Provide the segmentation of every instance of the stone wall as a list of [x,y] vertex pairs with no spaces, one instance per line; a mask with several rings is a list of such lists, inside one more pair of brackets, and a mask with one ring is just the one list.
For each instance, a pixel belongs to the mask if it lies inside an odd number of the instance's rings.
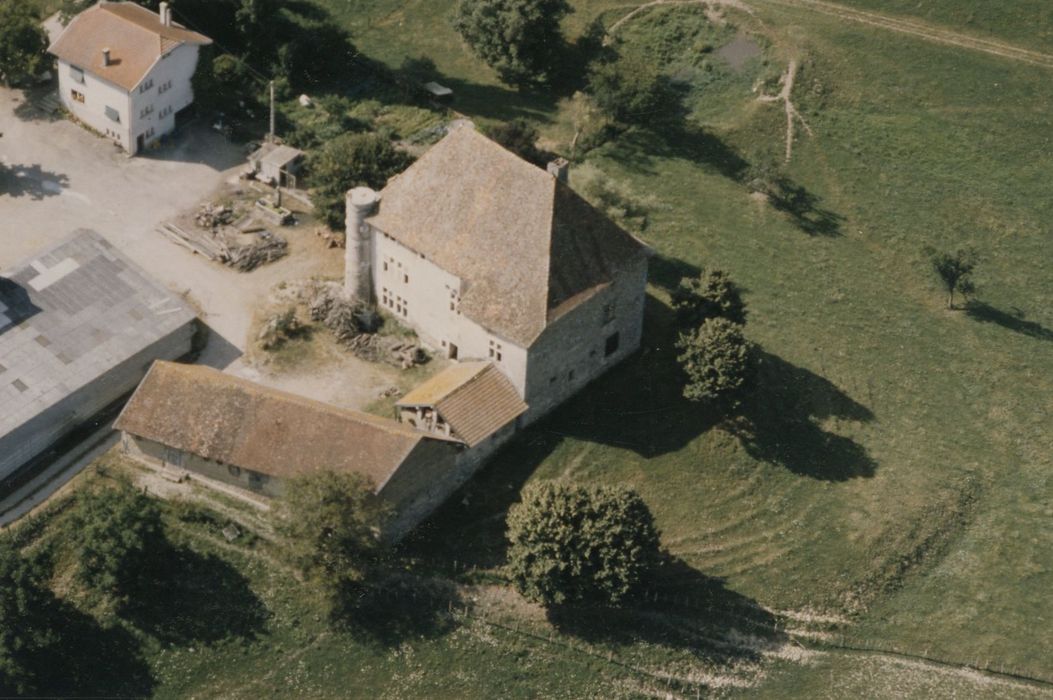
[[641,257],[638,263],[618,276],[615,282],[548,326],[530,350],[525,399],[530,408],[521,421],[525,425],[535,421],[578,392],[588,383],[636,351],[641,345],[647,281],[647,260]]

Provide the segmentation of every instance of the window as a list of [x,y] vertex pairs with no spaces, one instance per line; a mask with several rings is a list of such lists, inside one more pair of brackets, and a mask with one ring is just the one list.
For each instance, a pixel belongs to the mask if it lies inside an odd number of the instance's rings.
[[618,351],[620,340],[619,333],[614,333],[607,338],[605,348],[605,356],[608,357]]
[[386,259],[383,263],[383,271],[388,271],[388,263]]
[[172,88],[172,81],[170,80],[159,86],[158,90],[158,94],[162,94],[168,90]]
[[608,324],[615,319],[615,306],[614,301],[605,305],[603,311],[603,321],[604,325]]
[[154,83],[153,79],[149,79],[140,84],[139,91],[141,95],[153,87]]
[[164,108],[159,112],[158,117],[160,118],[164,118],[172,114],[173,110],[173,107],[169,106]]
[[228,472],[231,476],[235,477],[239,477],[241,473],[241,469],[237,466],[233,465],[228,465]]
[[489,345],[490,343],[489,353],[489,357],[494,359],[499,362],[502,360],[502,345],[491,339]]
[[148,105],[140,110],[140,118],[144,118],[149,115],[153,113],[154,109],[153,105]]
[[106,106],[105,111],[106,116],[113,121],[120,123],[120,116],[118,111],[112,107]]
[[72,80],[80,84],[84,84],[85,82],[84,74],[83,70],[74,66],[70,66],[70,71],[69,73]]
[[575,372],[572,368],[568,373],[568,381],[573,381],[575,377]]
[[406,283],[407,285],[409,281],[409,277],[408,274],[404,274],[403,277],[405,285]]
[[404,300],[403,305],[402,312],[404,317],[408,316],[408,302]]
[[390,301],[389,294],[387,288],[382,288],[382,304],[385,306],[390,306]]
[[85,103],[85,95],[82,93],[75,90],[71,90],[71,96],[74,101],[80,103]]

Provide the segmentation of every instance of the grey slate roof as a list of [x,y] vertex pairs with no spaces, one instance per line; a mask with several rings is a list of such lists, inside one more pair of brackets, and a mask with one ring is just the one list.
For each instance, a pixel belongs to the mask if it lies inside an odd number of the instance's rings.
[[112,368],[193,321],[194,313],[180,299],[154,282],[96,232],[79,230],[66,240],[0,274],[0,437],[97,379]]
[[546,327],[646,255],[646,246],[604,216],[562,182],[465,125],[454,130],[384,188],[378,212],[369,220],[373,226],[462,280],[464,287],[459,308],[464,315],[490,331],[521,346],[529,347]]

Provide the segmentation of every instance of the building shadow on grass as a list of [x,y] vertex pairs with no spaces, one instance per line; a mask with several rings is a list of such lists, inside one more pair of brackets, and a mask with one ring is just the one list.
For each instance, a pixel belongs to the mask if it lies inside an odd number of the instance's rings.
[[748,597],[729,589],[723,579],[707,576],[674,557],[668,557],[652,587],[644,591],[639,601],[622,607],[557,607],[548,612],[549,621],[562,633],[598,645],[617,647],[644,644],[686,651],[699,660],[718,665],[759,661],[765,651],[786,643],[786,634],[780,630],[777,617]]
[[6,166],[0,163],[0,197],[5,196],[15,198],[27,197],[32,200],[40,201],[46,198],[60,195],[69,184],[68,176],[43,169],[40,164],[27,165],[17,164]]
[[55,642],[34,655],[28,662],[33,689],[30,695],[47,697],[151,697],[157,681],[142,653],[139,642],[131,633],[119,626],[103,626],[94,618],[66,602],[56,598],[51,607],[54,615],[53,628],[57,633]]
[[252,590],[246,577],[224,560],[212,554],[203,554],[169,544],[161,546],[150,562],[150,574],[141,581],[128,603],[121,608],[119,615],[140,630],[167,644],[184,645],[194,643],[209,644],[232,638],[251,639],[263,632],[269,614],[263,603]]
[[863,447],[850,439],[825,430],[819,425],[820,421],[833,418],[865,423],[875,419],[870,410],[850,397],[825,378],[772,354],[760,351],[756,389],[744,402],[736,419],[728,423],[730,429],[741,441],[747,451],[756,459],[778,464],[797,474],[825,481],[842,481],[862,477],[873,477],[878,466]]
[[1006,329],[1038,340],[1053,341],[1053,329],[1047,328],[1036,322],[1027,320],[1022,310],[1014,308],[1007,312],[980,301],[973,300],[966,305],[965,310],[969,317],[979,322],[990,323],[1000,326]]
[[369,587],[350,585],[341,593],[342,602],[333,611],[333,621],[337,627],[363,642],[385,648],[396,648],[406,641],[437,638],[452,632],[458,624],[452,612],[464,605],[456,586],[448,580],[437,578],[427,578],[399,572],[389,575]]

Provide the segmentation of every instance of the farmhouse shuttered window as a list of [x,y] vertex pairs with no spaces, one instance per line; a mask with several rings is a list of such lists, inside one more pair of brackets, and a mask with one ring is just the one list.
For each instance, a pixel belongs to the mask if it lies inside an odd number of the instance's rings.
[[70,66],[70,70],[69,73],[72,80],[80,84],[85,84],[85,79],[83,70],[74,66]]
[[81,103],[85,103],[85,95],[77,90],[71,90],[71,98],[76,102]]
[[120,116],[118,111],[112,107],[106,106],[105,109],[105,115],[110,119],[115,122],[120,123]]

